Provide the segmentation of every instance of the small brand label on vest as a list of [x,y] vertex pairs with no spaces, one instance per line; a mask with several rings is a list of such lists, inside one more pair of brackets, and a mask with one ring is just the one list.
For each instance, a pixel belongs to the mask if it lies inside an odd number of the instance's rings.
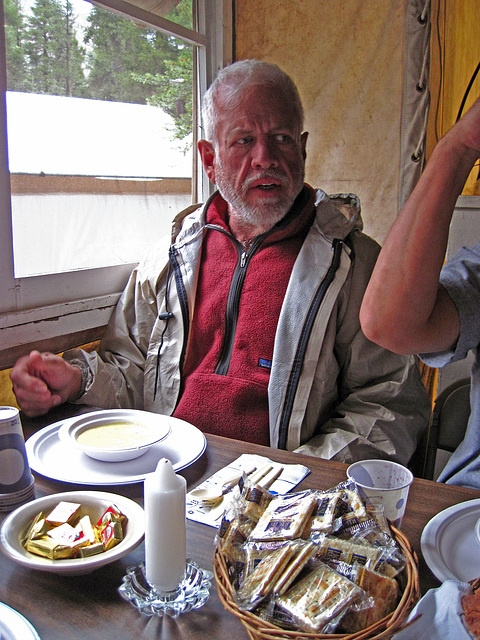
[[258,362],[258,366],[263,367],[261,368],[271,369],[272,365],[272,361],[266,359],[260,358]]

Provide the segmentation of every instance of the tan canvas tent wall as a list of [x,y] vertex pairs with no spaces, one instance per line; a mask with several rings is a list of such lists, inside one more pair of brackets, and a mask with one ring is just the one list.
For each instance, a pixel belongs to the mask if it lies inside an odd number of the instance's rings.
[[[236,0],[236,59],[256,57],[277,63],[293,77],[303,98],[306,115],[306,128],[309,132],[307,167],[307,181],[330,193],[353,192],[360,196],[366,232],[382,242],[402,203],[421,171],[428,100],[428,76],[430,21],[428,0],[302,0],[294,2],[263,0]],[[417,154],[419,161],[412,161],[412,154]]]

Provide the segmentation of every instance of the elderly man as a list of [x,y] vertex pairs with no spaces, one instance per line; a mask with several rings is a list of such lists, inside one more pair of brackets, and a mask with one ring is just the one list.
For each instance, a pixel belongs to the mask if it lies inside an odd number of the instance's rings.
[[205,138],[197,145],[206,174],[219,190],[201,207],[193,206],[175,218],[170,246],[157,249],[134,270],[115,312],[97,355],[75,350],[61,358],[35,352],[19,361],[11,374],[18,401],[26,413],[38,414],[61,402],[73,400],[99,407],[131,407],[175,416],[193,423],[203,431],[348,462],[367,457],[387,458],[408,463],[427,420],[429,405],[414,359],[386,351],[365,339],[359,324],[360,303],[380,247],[362,232],[358,201],[354,195],[330,197],[304,184],[307,133],[303,133],[303,109],[294,83],[277,66],[257,61],[240,61],[221,71],[202,102]]

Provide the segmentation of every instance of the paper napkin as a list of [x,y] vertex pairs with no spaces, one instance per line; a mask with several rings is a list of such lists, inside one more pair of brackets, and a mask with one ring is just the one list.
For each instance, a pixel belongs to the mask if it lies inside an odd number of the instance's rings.
[[[243,454],[233,462],[216,473],[194,489],[200,489],[216,487],[220,492],[224,483],[237,473],[255,467],[257,471],[269,463],[273,468],[271,473],[280,468],[282,469],[281,476],[267,489],[273,494],[286,494],[297,486],[310,472],[307,466],[296,464],[283,464],[272,461],[263,456],[252,454]],[[212,508],[204,505],[192,496],[191,492],[187,493],[186,512],[186,518],[214,527],[218,527],[224,511],[232,497],[232,491],[225,494],[220,502]]]

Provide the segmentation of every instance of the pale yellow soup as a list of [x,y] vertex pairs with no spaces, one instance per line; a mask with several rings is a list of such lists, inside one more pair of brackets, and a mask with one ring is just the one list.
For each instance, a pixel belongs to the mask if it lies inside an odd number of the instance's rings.
[[77,436],[77,442],[83,445],[106,449],[125,449],[143,446],[152,440],[151,431],[146,427],[140,424],[125,422],[113,422],[104,425],[93,427],[84,431]]

